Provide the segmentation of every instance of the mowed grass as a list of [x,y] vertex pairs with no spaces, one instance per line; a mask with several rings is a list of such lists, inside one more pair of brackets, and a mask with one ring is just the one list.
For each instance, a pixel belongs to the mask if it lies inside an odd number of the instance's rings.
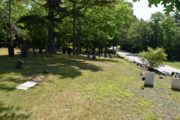
[[180,69],[180,62],[176,61],[174,62],[165,62],[165,64],[176,68],[179,69]]
[[[137,120],[135,119],[149,120],[160,119],[165,120],[176,119],[180,119],[180,92],[174,91],[171,90],[171,78],[166,76],[163,77],[163,79],[159,79],[159,75],[156,75],[155,84],[154,88],[143,88],[143,83],[139,76],[140,68],[137,66],[124,60],[116,58],[108,59],[110,58],[102,58],[94,61],[81,57],[76,56],[56,55],[51,56],[49,55],[31,55],[26,59],[22,59],[24,62],[23,69],[19,70],[15,68],[16,60],[21,57],[10,58],[6,56],[0,56],[0,120],[19,120],[23,119],[28,120],[119,120],[121,119],[126,120],[130,119]],[[15,87],[20,84],[29,80],[38,81],[38,85],[26,91],[16,90]],[[49,74],[43,74],[43,70],[48,70]]]

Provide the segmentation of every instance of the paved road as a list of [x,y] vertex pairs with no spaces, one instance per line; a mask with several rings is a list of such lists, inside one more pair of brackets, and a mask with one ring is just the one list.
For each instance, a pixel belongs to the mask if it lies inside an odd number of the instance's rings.
[[[117,54],[125,59],[126,59],[131,62],[140,63],[138,64],[143,64],[142,60],[141,59],[141,58],[134,54],[128,52],[122,51],[118,51]],[[153,68],[162,73],[171,75],[172,72],[180,73],[180,69],[177,69],[173,67],[166,65],[162,65],[156,68]]]

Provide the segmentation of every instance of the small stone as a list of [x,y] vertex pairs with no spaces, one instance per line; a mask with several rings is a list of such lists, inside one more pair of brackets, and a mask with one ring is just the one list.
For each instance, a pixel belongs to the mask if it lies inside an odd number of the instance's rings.
[[42,72],[46,74],[50,72],[48,70],[44,70],[44,71]]
[[17,70],[18,69],[22,69],[22,64],[25,62],[22,60],[17,60],[16,65]]
[[87,57],[89,60],[91,58],[90,54],[88,54]]
[[163,79],[163,76],[158,77],[161,79]]
[[96,54],[93,54],[92,57],[93,60],[97,59],[96,58]]

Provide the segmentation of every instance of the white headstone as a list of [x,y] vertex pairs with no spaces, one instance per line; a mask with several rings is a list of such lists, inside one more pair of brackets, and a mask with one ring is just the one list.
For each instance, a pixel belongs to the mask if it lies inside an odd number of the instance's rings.
[[146,73],[145,71],[144,78],[145,76],[144,86],[147,87],[154,87],[154,76],[155,74],[156,73],[147,71]]
[[180,74],[175,74],[173,77],[172,81],[171,88],[175,90],[180,90]]
[[28,81],[24,83],[19,85],[19,86],[16,87],[16,89],[25,90],[29,89],[31,87],[35,86],[37,83],[36,82]]

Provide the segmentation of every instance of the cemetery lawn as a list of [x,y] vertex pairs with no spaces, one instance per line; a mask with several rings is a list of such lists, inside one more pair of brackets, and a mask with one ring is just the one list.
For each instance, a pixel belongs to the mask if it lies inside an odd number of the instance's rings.
[[175,68],[180,69],[180,62],[176,61],[174,62],[165,62],[165,64],[171,66]]
[[[138,119],[150,120],[159,119],[165,120],[176,119],[180,119],[180,92],[174,91],[171,90],[171,79],[165,76],[161,80],[157,74],[156,75],[154,88],[143,88],[143,83],[139,76],[140,68],[136,65],[119,58],[107,59],[102,58],[95,61],[89,60],[83,57],[79,57],[56,55],[51,56],[47,55],[38,55],[34,57],[31,55],[28,59],[24,59],[24,64],[23,69],[19,70],[15,69],[16,60],[20,57],[9,58],[6,56],[0,56],[0,120],[19,120],[23,119],[28,120],[73,120],[77,119],[88,120],[117,120],[122,119],[126,120],[131,119],[135,120]],[[33,80],[38,82],[38,85],[26,91],[16,90],[15,87],[20,84],[29,80]],[[50,72],[47,74],[42,74],[44,69]]]

